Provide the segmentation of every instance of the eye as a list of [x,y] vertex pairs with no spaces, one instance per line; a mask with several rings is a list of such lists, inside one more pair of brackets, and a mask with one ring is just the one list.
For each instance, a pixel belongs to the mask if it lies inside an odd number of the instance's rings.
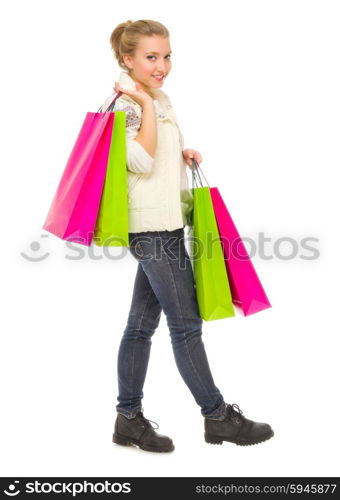
[[[157,56],[151,55],[150,55],[146,57],[149,58],[147,59],[152,58]],[[170,61],[171,55],[172,54],[170,54],[165,57],[169,58]]]

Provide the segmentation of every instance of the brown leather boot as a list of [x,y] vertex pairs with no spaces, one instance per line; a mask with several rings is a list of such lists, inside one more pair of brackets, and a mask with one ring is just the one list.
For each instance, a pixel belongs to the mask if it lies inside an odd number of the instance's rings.
[[[171,439],[168,437],[157,433],[150,423],[152,421],[145,418],[142,411],[139,411],[135,417],[130,419],[119,413],[117,415],[114,433],[112,439],[114,443],[122,445],[136,445],[145,451],[160,452],[168,452],[174,450],[174,445]],[[158,423],[156,427],[158,430]]]
[[225,413],[223,420],[217,420],[205,418],[205,441],[212,444],[222,444],[225,440],[240,445],[250,445],[259,443],[270,439],[274,434],[274,432],[269,424],[263,423],[255,422],[244,417],[240,409],[237,404],[226,404]]

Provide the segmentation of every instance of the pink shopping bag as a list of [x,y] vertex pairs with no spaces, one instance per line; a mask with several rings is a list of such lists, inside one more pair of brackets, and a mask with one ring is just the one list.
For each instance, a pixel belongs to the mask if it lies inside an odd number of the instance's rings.
[[251,260],[249,256],[217,187],[212,187],[210,190],[214,208],[215,216],[218,226],[224,254],[229,279],[233,302],[236,305],[240,306],[245,316],[261,311],[271,306]]
[[[46,230],[65,240],[71,241],[90,246],[92,241],[104,184],[114,122],[114,112],[88,112],[86,116],[66,165],[43,227]],[[122,93],[118,93],[110,106]]]
[[[271,307],[271,306],[251,260],[242,241],[242,240],[217,187],[209,187],[214,209],[215,216],[223,249],[225,261],[232,297],[233,304],[241,308],[245,316],[247,316]],[[195,161],[196,168],[200,168],[198,163]]]

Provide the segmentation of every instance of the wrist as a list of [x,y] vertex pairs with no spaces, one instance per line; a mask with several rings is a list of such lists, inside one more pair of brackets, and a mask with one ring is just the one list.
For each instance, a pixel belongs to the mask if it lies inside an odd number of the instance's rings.
[[146,109],[154,109],[153,100],[151,99],[149,100],[144,102],[142,105],[143,110]]

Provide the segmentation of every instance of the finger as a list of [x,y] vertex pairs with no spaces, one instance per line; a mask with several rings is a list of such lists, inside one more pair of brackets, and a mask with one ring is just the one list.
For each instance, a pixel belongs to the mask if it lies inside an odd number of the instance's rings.
[[128,90],[121,87],[119,83],[116,83],[115,90],[118,91],[123,92],[128,94],[131,91],[128,91]]

